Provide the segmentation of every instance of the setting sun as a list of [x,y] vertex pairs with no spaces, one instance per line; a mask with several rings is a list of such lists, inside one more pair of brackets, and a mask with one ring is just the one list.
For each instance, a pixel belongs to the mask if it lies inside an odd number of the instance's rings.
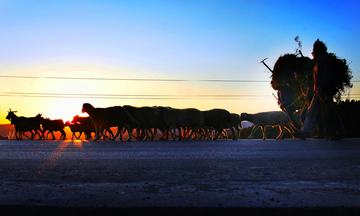
[[67,121],[71,121],[75,115],[86,116],[88,115],[81,112],[82,103],[77,103],[74,101],[67,99],[57,99],[57,101],[53,104],[52,109],[50,108],[49,112],[49,116],[43,116],[53,119],[61,119],[65,122]]

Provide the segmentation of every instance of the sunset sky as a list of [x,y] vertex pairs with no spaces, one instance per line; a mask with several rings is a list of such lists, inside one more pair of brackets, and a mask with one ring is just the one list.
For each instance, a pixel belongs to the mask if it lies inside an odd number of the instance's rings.
[[193,107],[202,110],[217,108],[223,108],[235,113],[280,110],[272,94],[275,93],[270,86],[270,72],[259,62],[268,56],[266,63],[272,68],[278,57],[286,53],[294,53],[298,45],[294,40],[297,35],[302,43],[302,54],[310,57],[314,41],[318,38],[326,43],[328,50],[347,60],[353,73],[354,86],[350,93],[350,99],[360,100],[360,1],[230,1],[226,0],[212,1],[176,0],[96,1],[46,1],[0,0],[0,124],[9,124],[5,118],[9,109],[16,110],[18,115],[30,117],[40,113],[53,119],[61,118],[66,121],[73,116],[81,113],[81,105],[86,102],[98,107],[121,105],[148,106],[160,105],[181,108]]

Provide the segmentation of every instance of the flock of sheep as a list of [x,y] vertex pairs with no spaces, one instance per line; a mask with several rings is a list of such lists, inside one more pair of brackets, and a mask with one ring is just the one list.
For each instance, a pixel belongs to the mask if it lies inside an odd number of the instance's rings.
[[[252,114],[242,113],[241,115],[230,112],[224,109],[214,109],[206,111],[201,111],[195,108],[179,109],[168,107],[136,107],[128,105],[124,106],[117,106],[102,108],[96,108],[88,103],[84,103],[82,107],[82,112],[87,113],[90,117],[84,117],[74,116],[73,120],[64,123],[61,119],[55,120],[44,118],[39,114],[34,117],[18,117],[15,111],[8,111],[7,119],[15,126],[15,133],[16,139],[22,139],[23,135],[33,140],[37,135],[41,139],[47,139],[50,133],[55,140],[53,132],[60,131],[61,135],[60,139],[66,139],[64,127],[68,126],[72,132],[72,138],[79,139],[83,132],[86,139],[92,139],[92,133],[95,133],[94,141],[98,140],[102,138],[111,140],[122,139],[123,133],[127,133],[127,141],[134,137],[138,140],[145,140],[149,139],[153,140],[155,135],[158,131],[162,132],[161,140],[168,139],[175,140],[178,136],[178,140],[198,139],[215,140],[222,136],[227,137],[225,129],[230,129],[233,135],[233,139],[236,140],[240,137],[241,122],[247,120],[255,125],[249,137],[251,138],[256,130],[261,127],[263,134],[263,139],[266,139],[266,126],[280,126],[280,134],[276,139],[282,138],[286,128],[293,136],[295,128],[290,118],[285,112],[279,111],[267,112]],[[118,128],[115,136],[111,129],[109,129],[114,127]],[[27,132],[31,133],[30,137],[25,134]]]

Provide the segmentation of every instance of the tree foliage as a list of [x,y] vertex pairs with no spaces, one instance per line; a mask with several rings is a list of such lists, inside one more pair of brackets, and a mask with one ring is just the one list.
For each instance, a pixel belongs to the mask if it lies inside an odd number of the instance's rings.
[[[279,57],[274,66],[271,77],[271,82],[276,83],[278,87],[285,86],[290,86],[293,90],[295,98],[301,95],[300,84],[295,80],[294,75],[295,71],[304,75],[306,79],[312,79],[313,69],[316,63],[316,61],[306,57],[299,56],[295,54],[286,54]],[[336,93],[334,97],[336,101],[340,101],[343,94],[353,87],[351,80],[353,78],[352,73],[347,63],[346,59],[342,59],[338,57],[333,53],[328,53],[327,57],[329,58],[332,63],[333,69],[335,72],[336,89]]]
[[354,86],[351,82],[352,77],[353,79],[352,72],[349,68],[349,66],[347,63],[346,59],[342,59],[337,57],[336,54],[332,53],[328,53],[327,57],[329,58],[332,63],[333,69],[335,72],[336,89],[337,91],[334,97],[337,102],[340,102],[341,96],[348,90]]

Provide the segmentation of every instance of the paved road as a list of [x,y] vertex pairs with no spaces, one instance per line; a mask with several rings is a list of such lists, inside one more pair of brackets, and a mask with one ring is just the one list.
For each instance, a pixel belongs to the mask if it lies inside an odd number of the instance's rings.
[[90,207],[97,209],[146,209],[150,212],[149,207],[156,207],[183,213],[178,209],[206,209],[213,213],[218,209],[268,209],[291,208],[327,210],[331,212],[359,213],[360,203],[360,139],[346,139],[339,141],[311,140],[303,141],[299,140],[285,139],[286,140],[190,141],[114,141],[89,141],[0,141],[0,202],[3,212],[16,212],[20,206],[27,210],[47,207],[65,209],[81,208],[86,209]]

